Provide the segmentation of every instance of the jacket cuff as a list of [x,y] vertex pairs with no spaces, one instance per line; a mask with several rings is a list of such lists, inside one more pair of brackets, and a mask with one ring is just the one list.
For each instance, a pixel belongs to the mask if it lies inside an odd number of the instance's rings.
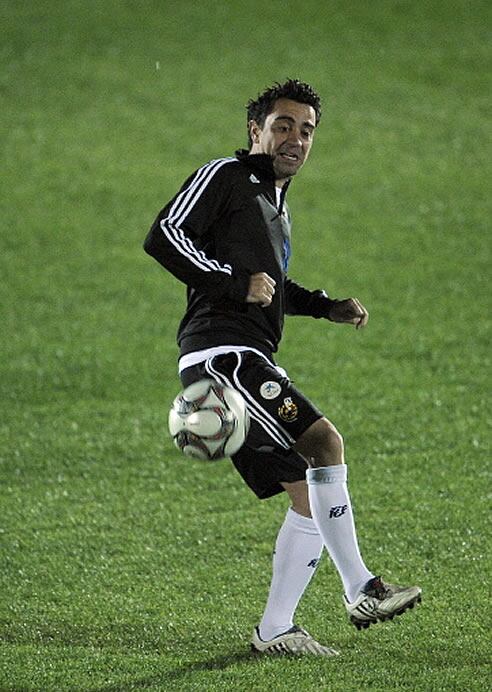
[[313,317],[318,318],[322,318],[327,319],[331,321],[330,314],[331,308],[339,301],[336,299],[332,299],[328,297],[325,291],[316,291],[312,298],[312,313]]
[[250,275],[248,272],[242,269],[234,269],[225,296],[236,302],[245,303],[249,291]]

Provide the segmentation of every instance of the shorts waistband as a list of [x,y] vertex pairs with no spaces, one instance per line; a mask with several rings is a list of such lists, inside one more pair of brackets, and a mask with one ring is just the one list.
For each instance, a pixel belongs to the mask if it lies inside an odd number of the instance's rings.
[[248,346],[224,345],[201,350],[186,354],[179,359],[178,368],[178,372],[180,373],[187,368],[194,366],[218,355],[223,355],[229,353],[233,353],[252,352],[260,356],[273,366],[274,364],[272,361],[268,359],[266,355],[257,349]]

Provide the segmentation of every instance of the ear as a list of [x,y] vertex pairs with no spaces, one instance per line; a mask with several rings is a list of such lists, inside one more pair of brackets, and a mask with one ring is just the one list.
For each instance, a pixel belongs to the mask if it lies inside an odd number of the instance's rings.
[[255,144],[259,142],[260,136],[262,129],[257,123],[255,120],[250,120],[248,126],[249,124],[249,131],[252,142]]

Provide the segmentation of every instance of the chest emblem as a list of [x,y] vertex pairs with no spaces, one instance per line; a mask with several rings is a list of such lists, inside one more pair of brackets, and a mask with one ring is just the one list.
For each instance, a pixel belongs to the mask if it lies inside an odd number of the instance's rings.
[[250,182],[257,184],[261,183],[260,182],[260,181],[252,172],[251,175],[249,177]]

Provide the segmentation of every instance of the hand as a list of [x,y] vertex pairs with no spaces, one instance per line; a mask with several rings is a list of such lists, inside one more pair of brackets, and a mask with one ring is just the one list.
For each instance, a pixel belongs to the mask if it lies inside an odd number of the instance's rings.
[[276,282],[267,274],[263,272],[262,272],[251,275],[250,280],[248,293],[246,298],[246,302],[259,304],[263,307],[266,307],[271,304],[275,289]]
[[367,324],[369,316],[367,311],[359,301],[355,297],[342,300],[337,300],[331,308],[329,314],[329,319],[338,323],[343,323],[354,324],[357,329],[362,328]]

